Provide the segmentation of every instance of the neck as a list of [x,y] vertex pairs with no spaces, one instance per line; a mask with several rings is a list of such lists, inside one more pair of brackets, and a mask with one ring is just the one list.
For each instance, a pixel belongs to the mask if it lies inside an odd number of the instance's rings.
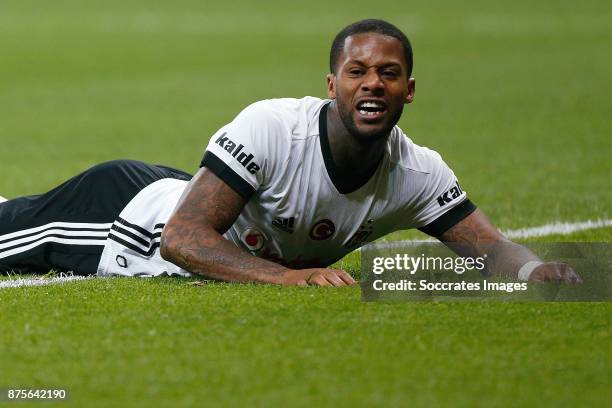
[[327,115],[327,124],[328,138],[332,157],[337,170],[341,173],[348,175],[355,179],[357,186],[365,183],[374,172],[383,156],[385,150],[388,138],[387,137],[364,141],[357,138],[351,134],[341,120],[338,110],[336,102],[333,100],[329,107]]

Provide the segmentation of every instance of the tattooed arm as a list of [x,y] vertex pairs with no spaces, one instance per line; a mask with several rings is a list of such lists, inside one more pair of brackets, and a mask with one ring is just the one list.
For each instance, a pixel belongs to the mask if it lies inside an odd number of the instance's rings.
[[[512,277],[516,278],[521,267],[529,262],[542,262],[538,257],[525,247],[508,240],[496,229],[481,210],[477,209],[475,211],[444,233],[438,238],[458,254],[465,257],[479,257],[487,255],[485,263],[489,274]],[[537,266],[529,276],[529,281],[539,282],[550,281],[561,281],[571,283],[580,283],[580,279],[568,264],[557,262],[548,262]]]
[[188,185],[179,202],[175,211],[167,223],[162,233],[160,251],[163,258],[190,272],[220,280],[236,282],[253,282],[292,285],[343,286],[356,283],[345,271],[322,268],[294,270],[266,260],[255,257],[237,247],[222,236],[236,220],[246,203],[244,199],[208,169],[202,167]]

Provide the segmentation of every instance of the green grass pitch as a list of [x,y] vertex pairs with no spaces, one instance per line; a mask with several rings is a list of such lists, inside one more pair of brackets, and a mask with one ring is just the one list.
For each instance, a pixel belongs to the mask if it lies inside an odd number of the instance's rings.
[[[250,102],[275,97],[325,96],[328,49],[334,35],[343,25],[363,17],[385,17],[405,30],[413,42],[418,93],[399,124],[416,142],[438,150],[455,171],[468,195],[503,229],[611,217],[612,132],[609,78],[612,67],[612,7],[605,1],[454,2],[449,0],[375,3],[363,1],[256,2],[142,1],[4,1],[0,5],[0,195],[11,197],[45,191],[78,172],[101,161],[120,158],[140,159],[195,171],[210,135]],[[57,406],[237,406],[510,406],[608,406],[612,387],[612,311],[608,303],[361,303],[359,288],[328,289],[222,284],[194,285],[191,279],[94,279],[62,285],[0,290],[0,387],[66,387],[70,398]],[[612,227],[540,240],[612,241]],[[357,275],[360,257],[352,253],[338,264]],[[422,237],[414,232],[396,232],[388,240]]]

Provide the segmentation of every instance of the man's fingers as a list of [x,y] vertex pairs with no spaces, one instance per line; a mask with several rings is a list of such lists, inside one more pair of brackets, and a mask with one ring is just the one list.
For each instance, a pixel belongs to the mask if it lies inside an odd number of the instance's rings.
[[317,286],[330,286],[339,287],[353,285],[357,282],[345,271],[341,270],[322,268],[313,268],[311,269],[306,269],[299,272],[303,278],[300,280],[294,280],[292,284],[300,286],[308,285]]
[[555,281],[569,283],[575,283],[575,278],[576,278],[575,274],[567,264],[559,263],[553,263],[552,268],[554,272],[553,279]]
[[308,283],[311,285],[320,286],[332,286],[332,284],[327,280],[323,274],[319,273],[315,273],[308,279]]
[[338,287],[341,286],[346,286],[346,283],[335,273],[334,272],[336,271],[331,271],[328,273],[324,275],[328,282],[329,282],[334,286]]
[[345,271],[341,270],[330,269],[325,272],[326,279],[331,282],[335,287],[353,285],[357,282]]
[[574,284],[582,283],[582,280],[570,266],[566,264],[558,262],[549,263],[543,264],[534,270],[533,275],[530,279],[530,281],[537,282],[562,282]]
[[338,275],[342,281],[346,283],[347,285],[351,285],[356,284],[356,282],[353,277],[343,270],[339,270],[338,273]]
[[306,280],[309,285],[324,286],[329,286],[340,287],[355,284],[355,280],[347,273],[345,271],[332,269],[316,269]]
[[558,264],[558,268],[560,271],[560,275],[562,276],[562,280],[565,282],[571,283],[573,284],[582,283],[582,280],[580,278],[576,273],[569,265],[565,264]]

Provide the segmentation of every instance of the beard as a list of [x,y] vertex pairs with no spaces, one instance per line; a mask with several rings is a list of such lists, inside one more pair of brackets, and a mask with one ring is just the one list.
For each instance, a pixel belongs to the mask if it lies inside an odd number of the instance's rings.
[[[389,112],[390,117],[382,129],[362,130],[359,129],[354,121],[352,105],[348,104],[349,105],[344,104],[339,95],[336,95],[336,101],[340,118],[343,124],[351,135],[358,141],[362,143],[371,143],[387,137],[398,122],[402,115],[404,106],[401,104],[399,109],[395,112]],[[348,109],[344,109],[343,107],[348,107]]]

